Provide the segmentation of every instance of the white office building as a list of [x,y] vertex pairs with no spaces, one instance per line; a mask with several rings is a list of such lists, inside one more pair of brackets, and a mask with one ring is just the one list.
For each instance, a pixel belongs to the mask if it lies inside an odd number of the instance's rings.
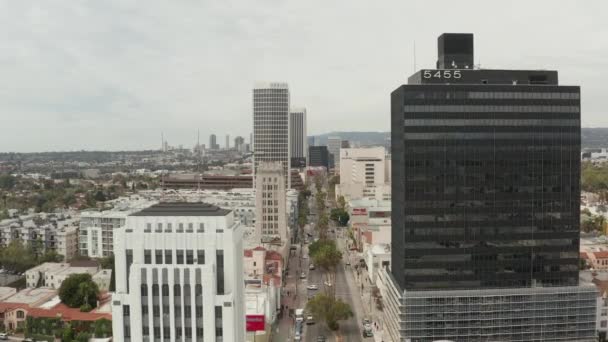
[[231,211],[203,203],[170,202],[157,204],[128,216],[126,226],[115,231],[116,292],[113,297],[112,313],[114,340],[119,341],[183,341],[209,342],[226,341],[245,341],[245,311],[244,298],[242,228]]
[[263,162],[280,162],[283,168],[287,188],[291,188],[290,165],[290,150],[289,127],[290,105],[290,95],[287,83],[257,83],[253,90],[253,124],[254,128],[253,132],[254,146],[254,174],[256,177],[259,164]]
[[336,190],[336,196],[343,196],[348,200],[353,200],[365,198],[380,200],[391,200],[391,190],[389,173],[386,168],[390,169],[390,158],[387,163],[384,147],[372,147],[370,148],[344,148],[340,150],[340,183]]
[[120,198],[110,202],[114,207],[110,210],[101,211],[95,210],[86,210],[81,212],[80,228],[79,235],[79,245],[80,255],[96,258],[109,257],[113,251],[114,231],[124,226],[126,221],[127,216],[153,204],[154,203],[141,197],[136,196],[128,198]]
[[306,108],[292,108],[290,115],[290,140],[291,158],[306,158],[308,150],[307,127]]

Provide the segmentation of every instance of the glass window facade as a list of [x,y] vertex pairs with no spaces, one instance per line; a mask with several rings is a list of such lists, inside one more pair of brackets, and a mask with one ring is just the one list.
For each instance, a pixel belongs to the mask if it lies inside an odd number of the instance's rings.
[[580,173],[580,87],[563,86],[501,85],[436,85],[405,85],[392,92],[392,223],[392,272],[402,289],[482,288],[578,285]]

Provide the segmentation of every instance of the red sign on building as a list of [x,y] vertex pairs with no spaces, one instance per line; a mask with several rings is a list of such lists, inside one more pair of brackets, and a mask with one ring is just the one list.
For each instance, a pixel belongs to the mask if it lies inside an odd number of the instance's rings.
[[246,315],[246,330],[249,331],[264,331],[265,329],[265,319],[264,315]]
[[353,208],[352,213],[354,215],[367,215],[367,208]]

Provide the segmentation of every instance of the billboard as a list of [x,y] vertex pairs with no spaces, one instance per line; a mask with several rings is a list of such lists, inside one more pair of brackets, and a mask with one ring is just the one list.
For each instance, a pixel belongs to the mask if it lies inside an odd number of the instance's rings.
[[265,329],[265,316],[263,315],[246,315],[246,331],[264,331]]

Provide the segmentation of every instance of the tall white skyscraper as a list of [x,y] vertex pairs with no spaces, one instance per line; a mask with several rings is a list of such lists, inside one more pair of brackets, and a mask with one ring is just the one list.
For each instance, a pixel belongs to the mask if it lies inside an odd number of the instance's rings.
[[258,172],[256,178],[256,232],[263,238],[280,237],[283,242],[288,239],[287,233],[286,192],[282,166],[279,162],[263,162],[258,165]]
[[113,296],[112,308],[114,340],[127,342],[152,341],[191,341],[196,342],[245,341],[245,313],[244,298],[242,228],[231,211],[203,203],[160,203],[128,216],[125,227],[114,230],[114,246],[116,277],[116,292]]
[[287,83],[276,83],[257,83],[253,90],[253,124],[254,128],[253,132],[254,146],[254,173],[256,176],[258,167],[261,162],[277,162],[281,163],[285,177],[286,185],[287,189],[291,187],[290,166],[289,112],[290,108],[290,98],[289,89]]
[[291,158],[306,158],[307,154],[307,129],[306,108],[292,108],[290,114],[290,130],[289,134],[290,138],[290,150]]

